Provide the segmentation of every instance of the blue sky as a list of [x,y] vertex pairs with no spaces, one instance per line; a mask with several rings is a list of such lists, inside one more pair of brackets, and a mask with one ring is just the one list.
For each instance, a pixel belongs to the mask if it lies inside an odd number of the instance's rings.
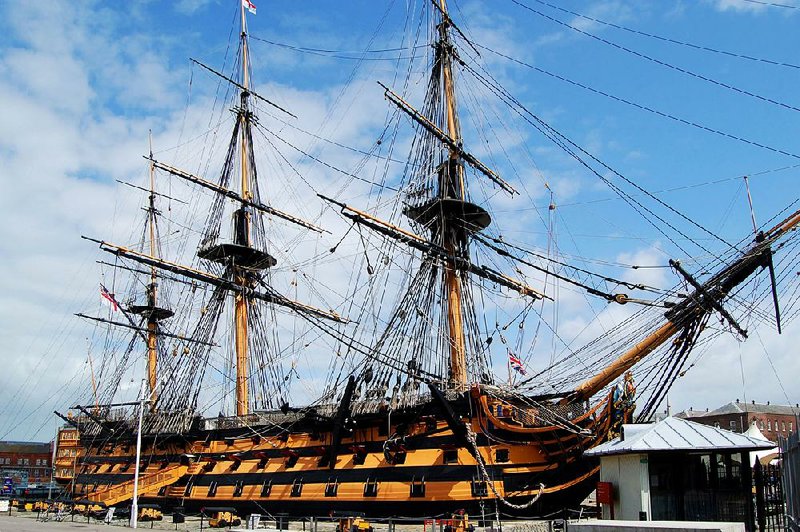
[[[1,217],[0,336],[7,339],[8,367],[0,378],[0,438],[48,438],[56,422],[47,413],[64,405],[86,374],[85,339],[91,332],[71,314],[96,304],[97,258],[79,235],[129,235],[139,196],[119,191],[115,178],[142,183],[148,130],[153,129],[157,150],[179,162],[191,161],[192,149],[174,149],[201,131],[217,85],[211,76],[189,62],[190,56],[220,70],[236,43],[238,5],[236,1],[186,0],[113,3],[82,1],[0,5],[0,94],[4,109],[0,129]],[[735,243],[752,231],[742,177],[748,174],[757,218],[762,223],[796,198],[800,153],[800,103],[796,92],[800,75],[800,9],[747,0],[550,2],[498,0],[450,2],[451,16],[468,37],[480,46],[481,62],[525,107],[609,165],[716,235]],[[376,82],[397,83],[393,61],[375,59],[410,55],[411,50],[365,55],[369,60],[355,61],[359,51],[407,47],[404,10],[427,2],[297,2],[260,0],[256,17],[249,17],[255,83],[259,91],[296,113],[303,128],[357,149],[369,150],[383,126],[387,105]],[[555,192],[558,245],[566,255],[664,265],[667,259],[700,260],[703,251],[669,229],[676,245],[624,205],[597,177],[583,170],[523,123],[520,136],[510,140],[518,171],[505,175],[528,190],[524,207],[497,198],[495,206],[506,235],[543,248],[547,243],[534,209],[546,216],[550,200],[544,182]],[[741,347],[730,339],[704,357],[677,387],[672,400],[676,408],[715,406],[739,397],[780,403],[800,401],[789,375],[800,369],[789,353],[796,328],[779,338],[766,329],[760,341]],[[300,142],[344,168],[356,168],[357,156],[300,135]],[[681,232],[717,252],[722,244],[673,214],[660,211]],[[343,178],[311,168],[312,182],[323,193],[341,189]],[[580,17],[576,13],[641,32],[727,53],[715,53],[644,36]],[[485,153],[467,127],[479,117],[465,96],[465,137],[479,155]],[[355,186],[339,196],[355,203],[364,198],[364,189]],[[677,278],[661,271],[653,281],[669,287]],[[315,216],[322,207],[309,203],[298,207]],[[612,96],[617,100],[556,78],[553,74]],[[581,34],[532,10],[596,36]],[[516,226],[511,212],[528,212]],[[743,55],[788,65],[744,59]],[[746,377],[742,387],[739,352]],[[331,51],[311,53],[289,47]]]

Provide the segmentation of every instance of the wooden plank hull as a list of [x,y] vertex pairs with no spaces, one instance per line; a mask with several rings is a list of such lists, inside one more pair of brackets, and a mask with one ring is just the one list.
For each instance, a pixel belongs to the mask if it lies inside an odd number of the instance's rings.
[[[329,515],[333,512],[362,512],[375,517],[425,517],[445,514],[463,509],[474,515],[495,512],[496,506],[504,515],[540,516],[568,508],[577,508],[597,483],[597,463],[582,456],[582,451],[608,438],[610,410],[604,400],[591,410],[581,412],[567,425],[541,425],[532,411],[512,405],[475,397],[455,404],[459,419],[475,437],[466,441],[453,431],[445,413],[432,406],[401,414],[393,413],[390,435],[387,416],[361,416],[335,445],[332,426],[299,423],[290,430],[267,426],[201,430],[194,434],[157,440],[145,438],[141,477],[146,478],[182,462],[189,469],[172,484],[142,499],[167,508],[181,506],[192,512],[208,506],[233,506],[243,513],[285,514],[296,517]],[[134,448],[128,440],[88,447],[79,472],[75,476],[76,497],[92,499],[93,494],[132,480]]]

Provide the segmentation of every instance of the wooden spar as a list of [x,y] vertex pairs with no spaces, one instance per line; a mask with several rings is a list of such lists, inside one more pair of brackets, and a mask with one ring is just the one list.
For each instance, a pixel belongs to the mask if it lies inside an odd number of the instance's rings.
[[[147,329],[132,324],[91,316],[81,313],[76,313],[75,316],[96,321],[130,329],[139,332],[147,332]],[[168,333],[161,330],[159,330],[156,335],[170,338],[174,338],[189,343],[196,343],[212,347],[218,347],[218,344],[203,341],[177,334]]]
[[259,292],[213,274],[157,258],[151,258],[145,254],[140,253],[125,247],[83,236],[84,239],[96,242],[100,245],[101,249],[112,254],[128,258],[147,265],[154,265],[160,269],[181,275],[216,286],[222,286],[228,290],[237,293],[247,290],[251,298],[279,305],[301,313],[342,323],[349,321],[335,313],[323,310],[288,299],[276,292],[268,293]]
[[248,406],[247,359],[248,348],[247,350],[248,332],[247,321],[248,311],[247,307],[248,301],[244,294],[240,292],[235,297],[234,319],[235,331],[236,377],[236,411],[238,416],[248,415],[249,410]]
[[752,247],[736,261],[725,267],[708,281],[704,283],[687,299],[667,312],[668,319],[661,327],[618,358],[599,373],[581,384],[565,398],[560,401],[561,404],[585,400],[601,390],[672,337],[681,328],[678,324],[691,315],[704,312],[708,312],[707,308],[718,309],[722,300],[739,284],[743,282],[764,265],[764,253],[770,253],[771,245],[800,224],[800,210],[793,213],[769,230],[763,233],[763,237],[758,237]]
[[559,402],[563,404],[587,399],[599,391],[665,342],[678,331],[678,326],[668,320],[660,328],[622,355],[596,375],[578,386],[571,395]]
[[[445,259],[444,277],[447,300],[447,315],[450,350],[450,383],[459,389],[467,386],[466,341],[463,324],[461,279],[455,261],[451,259]],[[463,143],[457,113],[451,59],[451,46],[449,41],[447,9],[445,0],[439,0],[443,19],[439,27],[439,36],[438,51],[441,61],[447,120],[448,135],[458,146]],[[450,147],[449,159],[454,163],[448,166],[456,170],[456,176],[447,171],[448,180],[456,179],[456,183],[449,183],[443,187],[440,182],[439,197],[446,197],[451,189],[455,191],[457,200],[465,200],[464,168],[460,162],[460,153]],[[455,257],[457,253],[456,231],[447,225],[443,219],[440,228],[443,246],[448,255]]]
[[277,217],[302,227],[309,229],[318,233],[330,232],[311,223],[289,214],[264,204],[247,199],[233,191],[207,180],[156,160],[152,160],[154,166],[171,174],[223,195],[229,198],[260,211]]
[[323,195],[317,194],[322,199],[340,207],[344,216],[371,229],[404,243],[411,247],[442,259],[455,261],[457,267],[483,278],[515,291],[522,295],[538,299],[553,299],[531,287],[524,283],[485,266],[481,266],[474,264],[468,260],[448,253],[445,249],[416,234],[373,216],[368,213]]
[[473,155],[467,151],[449,135],[443,131],[430,120],[381,82],[377,82],[385,91],[386,98],[445,145],[452,151],[458,153],[461,159],[490,179],[503,189],[510,194],[515,194],[518,192],[507,182]]
[[[234,316],[236,384],[236,412],[239,417],[249,414],[248,387],[248,307],[249,299],[246,295],[246,290],[235,294]],[[240,2],[241,24],[242,74],[241,110],[239,112],[240,130],[241,197],[246,200],[251,200],[253,195],[249,187],[248,151],[249,111],[248,107],[249,87],[247,32],[244,2]],[[240,222],[244,227],[243,231],[236,231],[236,243],[243,246],[250,247],[250,214],[246,209],[246,205],[242,204],[240,212]],[[237,283],[248,288],[252,288],[252,281],[240,271],[236,271]]]
[[[147,363],[147,381],[151,400],[150,405],[151,410],[155,409],[157,396],[157,336],[158,322],[155,312],[150,312],[147,323],[147,350],[148,354]],[[150,163],[149,168],[150,180],[149,213],[148,219],[150,242],[150,257],[156,257],[155,205],[155,169],[153,164],[152,139],[153,134],[149,133],[149,145]],[[150,282],[148,298],[148,305],[155,309],[157,302],[157,268],[151,264],[150,271]]]
[[[447,292],[447,304],[450,353],[450,377],[452,384],[459,388],[467,386],[467,378],[465,336],[463,327],[461,282],[454,260],[445,260],[445,284]],[[456,252],[453,242],[445,242],[445,248],[451,256]]]

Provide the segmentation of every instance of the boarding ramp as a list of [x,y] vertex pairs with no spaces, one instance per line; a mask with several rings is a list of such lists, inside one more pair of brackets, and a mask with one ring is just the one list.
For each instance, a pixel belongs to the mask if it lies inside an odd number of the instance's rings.
[[[152,473],[144,473],[139,476],[138,496],[151,494],[158,491],[163,487],[172,485],[188,472],[189,466],[176,464]],[[94,502],[103,504],[107,506],[113,506],[133,498],[134,480],[125,482],[96,490],[87,494],[85,498]]]

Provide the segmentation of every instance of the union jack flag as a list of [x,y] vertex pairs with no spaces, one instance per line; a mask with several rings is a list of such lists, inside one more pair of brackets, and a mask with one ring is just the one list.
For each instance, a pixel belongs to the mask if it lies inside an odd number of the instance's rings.
[[105,304],[111,306],[113,311],[117,311],[119,308],[118,304],[114,297],[114,294],[109,292],[101,282],[100,287],[100,291],[101,301]]
[[509,350],[508,354],[510,366],[516,371],[522,375],[526,375],[527,374],[521,359],[517,357]]

